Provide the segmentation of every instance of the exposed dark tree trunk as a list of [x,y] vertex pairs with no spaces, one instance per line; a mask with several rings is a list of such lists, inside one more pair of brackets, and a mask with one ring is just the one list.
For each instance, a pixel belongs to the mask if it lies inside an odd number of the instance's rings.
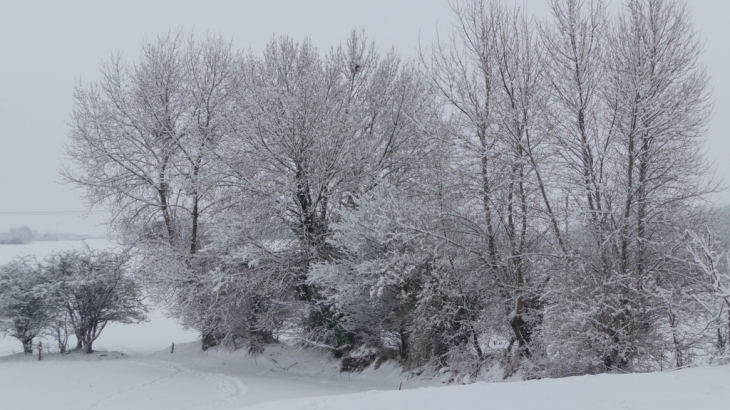
[[20,340],[23,346],[23,348],[24,354],[28,355],[29,354],[33,354],[33,337],[24,337],[20,339]]

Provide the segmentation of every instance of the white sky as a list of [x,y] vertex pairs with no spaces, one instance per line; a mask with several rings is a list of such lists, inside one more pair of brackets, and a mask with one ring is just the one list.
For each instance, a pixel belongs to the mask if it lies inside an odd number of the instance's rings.
[[[62,184],[56,170],[60,167],[68,129],[66,124],[72,109],[72,90],[76,81],[93,81],[98,75],[100,62],[118,51],[128,60],[135,60],[143,40],[183,28],[204,35],[208,33],[232,39],[237,48],[258,51],[275,35],[289,35],[299,40],[309,36],[322,52],[345,40],[353,28],[363,28],[383,51],[393,47],[401,54],[415,56],[419,42],[427,46],[436,40],[437,27],[442,36],[450,32],[452,13],[446,0],[188,0],[64,1],[0,0],[0,231],[27,225],[36,230],[102,234],[105,230],[100,224],[104,215],[93,215],[84,220],[74,215],[7,215],[20,212],[84,211],[80,192]],[[730,82],[724,72],[730,65],[730,0],[689,0],[696,27],[707,41],[703,59],[711,76],[715,102],[715,115],[709,127],[707,150],[711,159],[716,161],[718,176],[730,184],[730,139],[726,133],[730,128]],[[545,0],[520,0],[532,14],[546,17],[548,8]],[[730,192],[716,195],[717,201],[730,202]]]

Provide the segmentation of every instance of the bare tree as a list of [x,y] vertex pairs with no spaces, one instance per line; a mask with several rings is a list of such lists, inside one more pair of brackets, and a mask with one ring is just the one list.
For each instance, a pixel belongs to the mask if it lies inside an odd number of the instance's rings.
[[78,340],[77,348],[83,348],[85,353],[91,353],[93,344],[109,322],[128,323],[138,323],[145,320],[147,310],[144,304],[140,285],[130,278],[128,270],[129,255],[87,250],[81,252],[73,251],[51,255],[45,262],[46,274],[53,285],[55,295],[61,307],[65,311]]
[[717,240],[709,231],[702,235],[688,229],[687,234],[689,241],[687,248],[690,257],[688,262],[697,269],[700,282],[705,285],[703,291],[693,295],[695,299],[707,313],[709,317],[709,325],[705,328],[714,331],[716,338],[716,345],[719,355],[726,359],[730,356],[730,275],[728,271],[730,264],[727,251],[723,252],[718,250]]
[[62,170],[66,180],[84,189],[89,206],[104,206],[112,211],[111,228],[126,242],[131,243],[145,260],[139,267],[159,299],[173,307],[181,293],[194,288],[195,278],[200,268],[195,256],[204,243],[205,224],[212,216],[218,196],[218,189],[226,180],[219,175],[220,144],[226,136],[228,113],[232,107],[231,99],[237,78],[234,74],[237,59],[229,44],[218,38],[208,38],[200,43],[179,33],[143,45],[139,61],[133,64],[117,57],[102,65],[101,79],[93,84],[77,86],[67,155],[74,165]]
[[53,314],[49,289],[35,260],[27,257],[15,259],[9,263],[0,267],[0,329],[6,334],[22,342],[24,354],[32,354],[33,348],[33,339],[40,334],[50,324]]
[[458,246],[478,259],[499,291],[494,303],[503,304],[512,334],[512,342],[517,342],[521,354],[531,355],[531,343],[534,330],[539,324],[540,295],[539,286],[544,280],[543,274],[536,270],[536,260],[527,256],[536,252],[539,247],[554,242],[558,255],[567,255],[567,246],[559,227],[548,176],[550,165],[545,162],[543,130],[538,125],[544,115],[545,95],[541,54],[534,27],[521,10],[504,7],[498,1],[472,1],[452,4],[458,20],[448,46],[438,43],[429,55],[422,53],[422,60],[444,104],[451,107],[451,130],[450,141],[455,147],[455,158],[465,200],[447,215],[458,231],[471,232],[458,238]]
[[200,246],[200,226],[213,201],[215,184],[213,180],[215,152],[226,128],[221,125],[230,106],[229,93],[232,89],[234,56],[229,45],[219,39],[211,38],[198,45],[191,37],[186,43],[181,33],[144,44],[139,63],[130,64],[117,57],[102,65],[102,77],[97,83],[77,86],[70,135],[71,142],[66,148],[68,157],[76,166],[64,168],[63,174],[67,181],[84,188],[89,206],[106,206],[112,210],[112,227],[127,240],[167,244],[186,254],[194,255]]
[[[701,151],[710,108],[706,74],[698,61],[701,48],[684,3],[676,1],[633,0],[628,2],[618,18],[609,25],[601,2],[565,1],[552,3],[556,24],[552,31],[543,27],[543,41],[546,46],[553,99],[551,114],[556,145],[563,153],[560,157],[571,173],[565,183],[570,189],[574,213],[582,222],[574,230],[573,238],[580,260],[550,285],[556,288],[554,304],[548,312],[576,320],[549,319],[568,343],[555,343],[555,349],[575,357],[575,351],[587,353],[586,363],[599,359],[606,368],[628,369],[632,366],[647,366],[664,352],[657,344],[665,322],[661,307],[679,306],[667,299],[683,281],[684,270],[672,259],[685,239],[681,233],[686,225],[698,220],[694,208],[700,198],[715,189],[710,179],[711,170]],[[576,349],[572,343],[584,339],[589,349]]]

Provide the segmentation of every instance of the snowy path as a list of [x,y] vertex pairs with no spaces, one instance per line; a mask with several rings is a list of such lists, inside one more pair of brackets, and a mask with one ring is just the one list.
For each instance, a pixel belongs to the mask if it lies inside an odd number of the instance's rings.
[[[237,397],[246,392],[247,388],[238,378],[224,375],[195,371],[176,363],[153,360],[135,360],[130,363],[139,366],[146,366],[167,373],[153,379],[120,390],[93,403],[86,410],[120,408],[131,408],[131,402],[136,402],[139,396],[149,398],[161,391],[167,390],[165,385],[169,385],[176,389],[186,385],[184,393],[194,396],[192,401],[184,400],[182,406],[175,402],[168,408],[183,409],[188,410],[210,408],[226,408],[226,404],[234,402]],[[156,408],[167,408],[167,406],[161,406]]]
[[149,355],[127,355],[119,353],[96,352],[92,354],[50,355],[39,362],[35,356],[16,355],[0,357],[0,410],[33,410],[49,408],[56,410],[208,410],[235,410],[274,400],[305,398],[353,393],[374,389],[394,389],[398,383],[382,373],[369,378],[367,372],[352,379],[339,373],[334,362],[312,354],[280,346],[273,346],[266,355],[254,358],[241,351],[235,352],[218,351],[202,352],[197,343],[176,346],[175,354],[164,351]]

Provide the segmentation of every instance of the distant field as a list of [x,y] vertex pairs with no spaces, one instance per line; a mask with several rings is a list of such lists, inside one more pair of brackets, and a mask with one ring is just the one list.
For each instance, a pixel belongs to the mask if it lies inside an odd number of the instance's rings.
[[12,245],[4,245],[0,244],[0,264],[6,263],[16,256],[27,255],[33,255],[39,259],[43,259],[54,251],[80,249],[87,245],[93,249],[102,249],[115,245],[107,239],[90,239],[83,241],[46,241],[32,242],[28,244]]

